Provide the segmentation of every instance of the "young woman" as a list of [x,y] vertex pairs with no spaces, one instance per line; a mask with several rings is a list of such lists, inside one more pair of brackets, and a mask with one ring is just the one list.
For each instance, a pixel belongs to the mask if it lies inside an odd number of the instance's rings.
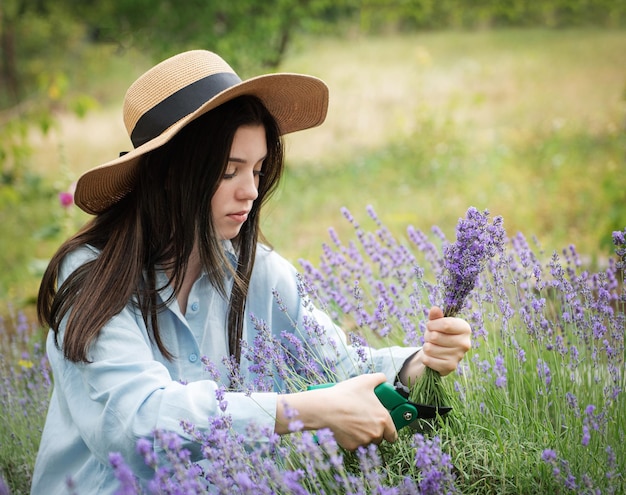
[[[341,380],[335,387],[287,394],[280,391],[255,393],[227,392],[225,396],[235,429],[243,433],[251,422],[287,434],[286,407],[297,412],[306,429],[330,428],[341,445],[349,449],[384,439],[392,442],[398,437],[393,422],[373,391],[379,383],[414,380],[427,365],[445,374],[452,372],[470,346],[470,326],[463,320],[443,317],[438,307],[431,311],[423,349],[394,347],[370,351],[373,373],[360,374],[341,330],[323,312],[302,304],[294,267],[264,244],[259,230],[260,208],[275,188],[284,168],[281,135],[319,125],[325,118],[328,100],[327,86],[317,78],[293,74],[270,74],[242,81],[217,54],[199,50],[179,54],[155,66],[129,87],[124,104],[124,120],[135,149],[82,175],[76,186],[75,203],[95,217],[79,232],[64,243],[52,259],[42,281],[38,306],[40,321],[50,327],[47,347],[55,384],[36,463],[32,494],[66,493],[66,480],[70,478],[81,493],[112,493],[117,485],[108,461],[108,452],[120,452],[139,476],[152,476],[135,451],[137,439],[152,438],[156,428],[175,432],[186,438],[180,425],[181,419],[208,429],[209,418],[222,413],[215,393],[219,386],[229,387],[229,374],[222,358],[232,355],[245,378],[253,375],[242,356],[241,341],[252,344],[256,334],[251,315],[263,320],[276,338],[314,321],[323,334],[316,352],[332,360]],[[220,369],[220,379],[208,374],[200,358],[205,356]]]

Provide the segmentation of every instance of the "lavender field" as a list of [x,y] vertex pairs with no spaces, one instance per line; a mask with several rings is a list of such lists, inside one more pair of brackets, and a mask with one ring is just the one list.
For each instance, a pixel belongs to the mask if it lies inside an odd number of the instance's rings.
[[[480,494],[549,493],[623,494],[626,468],[625,371],[626,294],[623,279],[626,256],[626,229],[612,233],[615,254],[601,271],[590,272],[583,268],[574,245],[550,254],[521,233],[509,233],[502,251],[489,260],[459,313],[471,322],[474,334],[473,348],[459,367],[458,372],[441,380],[454,411],[445,417],[423,425],[418,432],[403,428],[398,442],[347,452],[340,449],[328,431],[302,432],[294,412],[291,437],[280,438],[268,432],[250,430],[260,441],[251,445],[230,431],[227,403],[210,431],[198,431],[189,423],[184,428],[201,446],[204,462],[213,465],[209,471],[189,461],[190,454],[182,440],[166,432],[158,432],[159,451],[154,452],[151,442],[138,442],[138,451],[154,470],[154,479],[142,489],[124,459],[112,452],[109,458],[120,479],[120,493],[204,494],[209,482],[218,493]],[[301,289],[308,301],[327,310],[348,332],[354,345],[419,344],[428,308],[443,301],[443,254],[452,242],[436,226],[426,232],[410,226],[404,236],[393,236],[370,207],[366,215],[343,213],[354,234],[343,240],[332,229],[319,262],[301,261]],[[26,493],[51,386],[51,377],[36,325],[17,311],[0,326],[2,423],[0,457],[2,473],[13,493]],[[327,363],[316,362],[304,343],[295,356],[267,337],[262,321],[254,321],[259,336],[256,347],[244,350],[244,358],[253,361],[260,376],[254,383],[239,383],[243,390],[269,388],[279,377],[289,390],[300,390],[333,374]],[[315,326],[299,329],[303,343],[315,337]],[[300,374],[284,373],[293,358],[299,361]],[[68,478],[68,493],[82,493]],[[211,376],[212,363],[207,363],[207,377]]]

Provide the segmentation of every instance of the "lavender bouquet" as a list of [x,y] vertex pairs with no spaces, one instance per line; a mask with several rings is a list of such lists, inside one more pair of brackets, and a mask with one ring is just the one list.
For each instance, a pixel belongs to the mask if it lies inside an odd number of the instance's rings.
[[[504,251],[505,234],[502,217],[496,217],[489,224],[489,212],[486,210],[482,213],[473,206],[467,210],[465,218],[460,218],[456,228],[456,242],[443,246],[443,270],[440,284],[442,288],[442,309],[445,317],[452,317],[457,315],[463,307],[469,294],[477,284],[480,274],[489,260]],[[443,385],[441,375],[436,371],[426,367],[424,374],[411,388],[410,398],[415,402],[437,406],[444,406],[451,405],[451,399]]]

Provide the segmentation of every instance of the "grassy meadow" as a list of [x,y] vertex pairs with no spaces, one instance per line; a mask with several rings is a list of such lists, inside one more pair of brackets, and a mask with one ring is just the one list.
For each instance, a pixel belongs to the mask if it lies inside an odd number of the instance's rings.
[[[437,223],[450,235],[458,218],[470,204],[503,216],[508,230],[537,236],[548,252],[573,243],[590,259],[604,255],[611,232],[626,222],[626,197],[623,174],[626,157],[626,37],[623,32],[535,31],[508,31],[476,33],[433,33],[409,37],[355,41],[348,44],[320,43],[313,57],[306,48],[291,58],[286,69],[316,73],[331,85],[331,104],[328,122],[319,129],[290,138],[292,166],[267,230],[283,251],[315,257],[319,236],[328,225],[337,225],[337,209],[343,205],[358,213],[371,203],[394,231],[402,231],[409,223],[425,229]],[[296,234],[285,239],[285,231]]]
[[[535,235],[549,252],[572,243],[592,261],[608,254],[611,231],[620,227],[626,217],[626,195],[622,176],[626,158],[626,32],[601,30],[507,30],[478,32],[439,32],[378,38],[304,39],[296,42],[280,70],[309,73],[324,79],[331,89],[328,120],[318,128],[286,136],[289,170],[280,193],[266,211],[265,233],[288,258],[317,257],[328,226],[341,224],[338,212],[343,205],[358,213],[370,203],[396,232],[411,224],[424,228],[438,223],[448,234],[469,205],[504,216],[508,231]],[[53,134],[37,140],[33,166],[63,189],[84,170],[114,157],[129,146],[121,119],[121,101],[126,87],[149,64],[131,53],[124,59],[114,59],[111,64],[119,76],[112,85],[112,76],[93,90],[106,103],[83,119],[65,116]]]
[[[370,205],[399,243],[410,243],[405,232],[409,225],[428,233],[435,224],[451,240],[458,220],[470,206],[502,216],[509,238],[521,232],[533,248],[513,243],[518,269],[532,248],[535,267],[543,265],[542,283],[555,274],[553,253],[574,244],[577,254],[564,260],[574,289],[570,292],[549,286],[533,291],[528,280],[503,262],[500,267],[513,282],[495,289],[514,292],[501,299],[515,309],[541,307],[537,317],[528,323],[518,314],[498,331],[479,336],[477,349],[468,356],[465,372],[447,384],[462,395],[462,407],[475,412],[442,436],[466,487],[478,487],[471,493],[516,493],[520,486],[570,494],[551,468],[578,473],[589,473],[598,487],[608,486],[602,465],[615,451],[623,468],[624,419],[606,423],[589,405],[609,414],[623,409],[624,391],[609,400],[596,384],[615,379],[614,370],[598,369],[596,341],[587,348],[583,322],[563,323],[559,314],[573,304],[570,295],[580,289],[583,302],[591,304],[589,293],[582,294],[586,279],[578,270],[603,270],[612,256],[611,232],[626,227],[626,31],[613,30],[505,30],[468,32],[438,32],[365,38],[348,33],[344,38],[297,39],[280,70],[309,73],[324,79],[331,89],[328,119],[321,127],[286,137],[288,168],[282,186],[266,208],[263,230],[276,249],[296,264],[301,257],[317,264],[331,226],[342,239],[351,238],[354,228],[339,212],[345,206],[360,221]],[[42,425],[49,377],[34,378],[45,366],[41,335],[31,316],[40,272],[57,245],[87,217],[74,207],[61,207],[58,197],[85,170],[113,158],[129,144],[120,118],[124,89],[151,64],[135,52],[119,57],[108,47],[94,48],[94,61],[73,79],[97,97],[100,104],[83,118],[60,114],[58,124],[45,136],[33,130],[32,149],[22,180],[13,189],[0,189],[1,259],[0,274],[0,369],[4,377],[0,469],[16,494],[25,492],[38,440],[32,436]],[[530,335],[548,321],[581,350],[581,359],[562,368],[557,354],[544,348],[557,337]],[[498,299],[503,292],[475,298],[471,324],[477,328],[500,326]],[[611,318],[611,345],[623,351],[623,301]],[[493,387],[496,359],[504,359],[510,377],[525,376],[524,380],[509,380],[509,388]],[[19,402],[11,384],[31,382],[27,399]],[[576,392],[577,406],[562,402],[565,389]],[[548,388],[543,364],[551,370],[555,385]],[[580,446],[580,431],[598,432]],[[607,316],[594,305],[589,320]],[[527,362],[515,356],[520,347],[526,349]],[[530,332],[521,338],[516,332],[527,327]],[[463,436],[475,447],[460,445]],[[618,386],[624,386],[624,377],[618,373]],[[549,409],[548,425],[542,414]]]

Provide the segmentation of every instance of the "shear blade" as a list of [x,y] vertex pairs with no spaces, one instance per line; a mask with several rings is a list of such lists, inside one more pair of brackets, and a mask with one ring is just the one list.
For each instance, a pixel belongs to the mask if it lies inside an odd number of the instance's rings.
[[[418,413],[418,419],[430,419],[434,418],[438,415],[443,416],[452,410],[452,407],[440,406],[434,406],[419,404],[415,404],[415,407]],[[414,420],[411,424],[415,422]]]

